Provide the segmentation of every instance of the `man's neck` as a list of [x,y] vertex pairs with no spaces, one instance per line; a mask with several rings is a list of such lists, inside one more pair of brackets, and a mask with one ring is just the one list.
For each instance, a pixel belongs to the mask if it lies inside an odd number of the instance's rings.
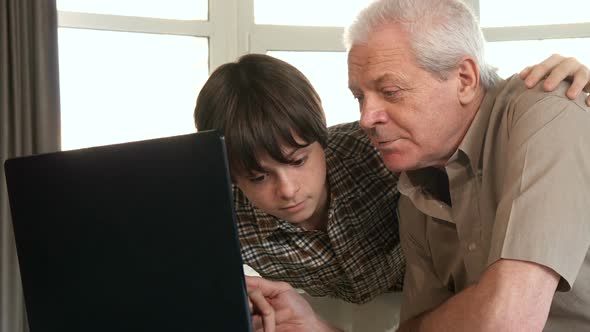
[[441,165],[433,165],[433,167],[440,168],[444,169],[445,165],[447,165],[450,159],[457,150],[463,141],[473,122],[480,108],[486,93],[485,89],[481,88],[473,99],[473,101],[463,106],[464,110],[465,118],[463,125],[459,131],[460,134],[455,137],[457,138],[453,141],[452,148],[449,149],[446,159]]

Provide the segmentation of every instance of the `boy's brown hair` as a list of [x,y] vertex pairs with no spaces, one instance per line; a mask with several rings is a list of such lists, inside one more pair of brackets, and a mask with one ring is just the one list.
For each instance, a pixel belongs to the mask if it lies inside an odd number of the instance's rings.
[[[241,57],[236,62],[223,64],[213,72],[199,93],[194,113],[195,124],[198,131],[216,129],[224,134],[228,151],[231,173],[236,174],[250,174],[254,172],[265,172],[258,160],[260,155],[266,153],[278,162],[287,163],[292,162],[281,149],[281,144],[296,148],[301,148],[318,141],[324,149],[327,144],[327,128],[324,114],[319,96],[305,76],[293,66],[281,60],[262,54],[249,54]],[[294,134],[305,143],[300,144],[295,140]]]

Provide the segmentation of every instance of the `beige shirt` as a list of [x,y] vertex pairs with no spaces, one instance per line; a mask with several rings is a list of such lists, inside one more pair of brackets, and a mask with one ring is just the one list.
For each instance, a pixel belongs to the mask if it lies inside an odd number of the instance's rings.
[[478,281],[488,266],[500,259],[511,259],[535,262],[553,269],[562,277],[553,300],[545,331],[590,331],[590,168],[590,111],[582,97],[570,102],[565,96],[566,84],[551,93],[542,92],[540,85],[528,91],[517,76],[499,83],[487,93],[465,137],[445,168],[448,179],[444,172],[430,168],[402,173],[398,186],[402,196],[399,203],[401,242],[407,262],[401,317],[402,321],[434,308],[450,297]]

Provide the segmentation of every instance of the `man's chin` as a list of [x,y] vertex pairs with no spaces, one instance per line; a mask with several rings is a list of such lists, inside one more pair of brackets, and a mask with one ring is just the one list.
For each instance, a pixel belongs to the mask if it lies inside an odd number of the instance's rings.
[[404,160],[398,156],[385,156],[383,159],[385,165],[390,171],[398,173],[401,172],[407,171],[419,168],[415,163],[411,163],[407,161]]

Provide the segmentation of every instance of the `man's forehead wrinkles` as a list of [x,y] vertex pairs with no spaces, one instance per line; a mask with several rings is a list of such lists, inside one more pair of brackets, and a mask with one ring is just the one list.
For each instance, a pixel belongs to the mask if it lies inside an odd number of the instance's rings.
[[355,52],[351,52],[349,59],[349,87],[353,92],[359,89],[359,85],[368,84],[373,85],[386,80],[392,80],[398,82],[404,81],[403,66],[407,63],[406,59],[408,55],[408,51],[396,46],[395,46],[372,49],[364,47],[359,47]]
[[363,52],[360,54],[356,52],[349,52],[349,64],[357,66],[362,64],[374,62],[389,61],[400,61],[405,57],[407,52],[399,48],[387,48],[389,49],[372,50]]
[[361,54],[357,54],[356,52],[350,52],[348,56],[348,66],[351,67],[362,67],[367,61],[367,57]]
[[404,52],[397,48],[392,48],[394,49],[380,50],[376,51],[371,54],[367,57],[368,64],[372,65],[385,64],[389,64],[393,65],[398,64],[402,62],[404,58]]

